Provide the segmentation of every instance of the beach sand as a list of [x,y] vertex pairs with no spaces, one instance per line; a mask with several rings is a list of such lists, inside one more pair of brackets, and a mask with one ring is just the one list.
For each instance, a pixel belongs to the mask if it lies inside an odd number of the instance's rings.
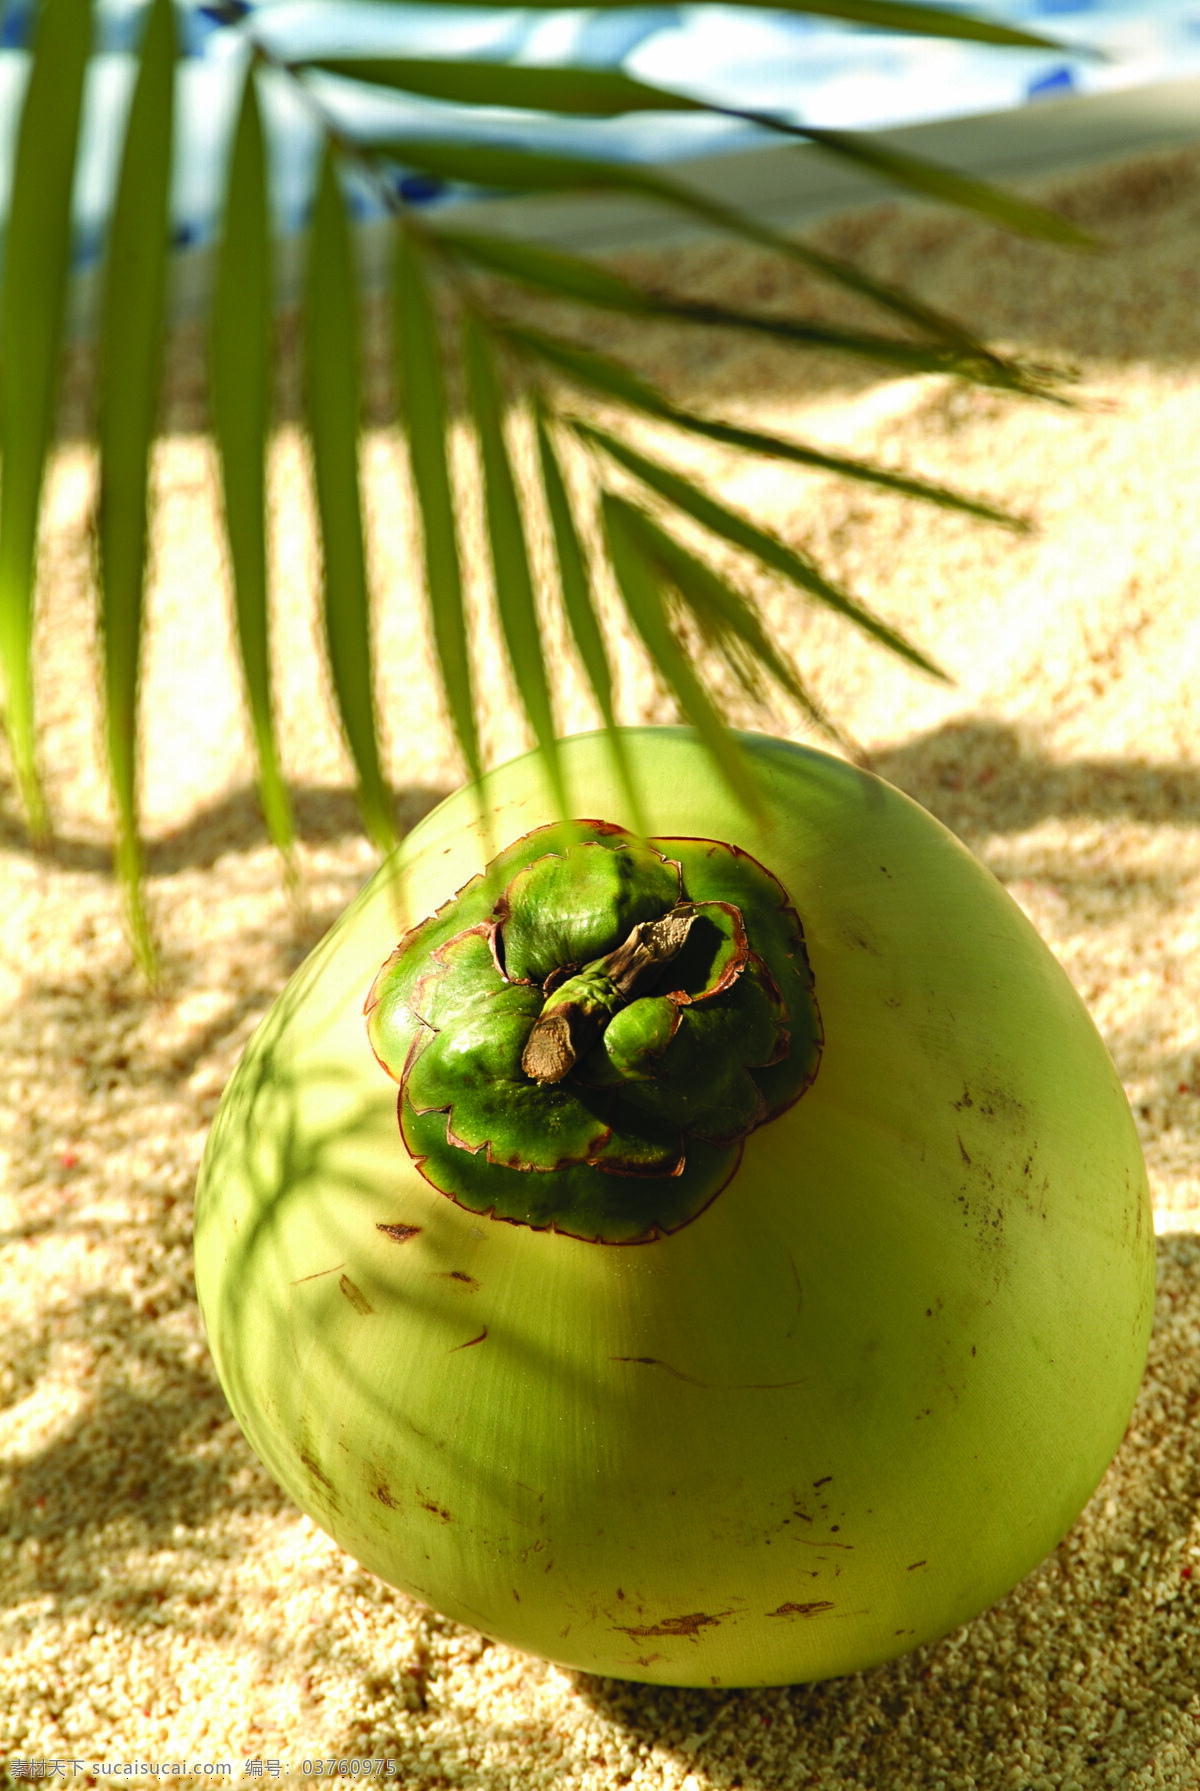
[[[955,484],[1032,520],[1026,537],[857,486],[690,443],[677,454],[735,503],[813,553],[953,674],[940,686],[764,580],[756,588],[772,629],[869,764],[939,816],[994,871],[1038,926],[1088,1004],[1125,1084],[1147,1155],[1159,1232],[1160,1292],[1147,1376],[1124,1444],[1086,1511],[1057,1550],[992,1612],[891,1665],[823,1685],[735,1693],[650,1689],[557,1669],[458,1627],[371,1578],[293,1508],[260,1467],[230,1417],[206,1352],[190,1272],[191,1200],[206,1130],[240,1050],[285,980],[374,867],[323,678],[308,478],[294,425],[285,419],[273,459],[275,601],[284,761],[295,792],[303,910],[292,907],[257,807],[228,623],[229,603],[193,330],[172,341],[167,431],[154,462],[157,502],[144,686],[147,897],[162,956],[162,988],[149,993],[134,966],[110,869],[110,819],[96,702],[90,523],[96,473],[73,393],[49,488],[38,624],[40,714],[55,840],[44,853],[29,849],[5,757],[0,763],[0,1147],[0,1758],[65,1763],[66,1777],[97,1784],[99,1763],[288,1764],[321,1758],[391,1759],[406,1790],[797,1790],[1200,1786],[1200,1032],[1200,498],[1200,151],[1095,169],[1039,188],[1108,244],[1098,256],[1033,246],[953,215],[895,203],[829,222],[820,238],[967,320],[994,342],[1079,371],[1078,408],[1061,408],[665,328],[624,334],[642,367],[682,400]],[[407,825],[462,780],[429,679],[402,457],[374,386],[363,449],[386,765]],[[678,289],[789,310],[811,295],[795,268],[745,246],[708,242],[635,261]],[[671,721],[675,713],[627,639],[618,655],[621,718]],[[494,649],[484,674],[493,760],[526,744]],[[567,730],[595,724],[579,679],[560,646],[557,683]],[[758,710],[730,707],[740,722],[811,739],[788,705]],[[483,578],[475,571],[478,641],[491,640]]]

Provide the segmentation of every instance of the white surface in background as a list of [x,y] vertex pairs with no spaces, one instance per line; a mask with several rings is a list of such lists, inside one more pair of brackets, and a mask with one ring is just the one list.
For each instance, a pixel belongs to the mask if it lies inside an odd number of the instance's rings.
[[[999,0],[974,10],[1105,58],[1064,51],[1015,51],[855,28],[824,19],[725,5],[648,6],[603,13],[580,7],[559,12],[349,0],[262,0],[241,26],[222,26],[193,5],[178,12],[187,57],[180,66],[173,219],[179,247],[211,241],[219,213],[231,127],[245,67],[248,32],[282,56],[346,54],[483,56],[525,64],[618,67],[645,81],[722,104],[771,111],[795,123],[870,129],[997,112],[1072,94],[1102,94],[1200,74],[1200,0]],[[313,97],[348,135],[385,132],[461,136],[466,128],[492,142],[591,153],[616,160],[659,161],[700,158],[781,141],[737,120],[649,113],[616,120],[580,120],[448,107],[327,76],[312,76]],[[76,202],[78,264],[97,258],[111,201],[144,0],[98,0],[96,54],[89,72]],[[286,77],[267,73],[261,87],[277,223],[286,233],[304,225],[311,202],[320,134],[316,113]],[[6,9],[0,46],[0,196],[8,190],[16,114],[29,60],[24,50],[29,0]],[[379,200],[364,187],[353,196],[359,216],[379,215]],[[463,193],[429,193],[419,181],[404,196],[439,205]]]

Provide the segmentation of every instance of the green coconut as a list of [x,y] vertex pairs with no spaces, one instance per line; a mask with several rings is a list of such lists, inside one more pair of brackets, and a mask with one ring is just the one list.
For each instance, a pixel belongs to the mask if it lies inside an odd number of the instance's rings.
[[578,819],[558,821],[537,754],[511,763],[430,813],[373,878],[286,988],[248,1046],[213,1123],[197,1194],[196,1276],[207,1335],[232,1410],[261,1459],[297,1504],[364,1565],[407,1593],[506,1642],[589,1672],[674,1684],[751,1685],[812,1680],[863,1669],[946,1632],[998,1600],[1055,1546],[1081,1511],[1121,1440],[1145,1365],[1154,1287],[1153,1232],[1144,1166],[1128,1106],[1105,1048],[1062,969],[997,881],[932,817],[882,781],[814,750],[744,735],[763,796],[751,820],[687,729],[635,729],[625,735],[649,835],[634,835],[604,735],[573,737],[562,750]]

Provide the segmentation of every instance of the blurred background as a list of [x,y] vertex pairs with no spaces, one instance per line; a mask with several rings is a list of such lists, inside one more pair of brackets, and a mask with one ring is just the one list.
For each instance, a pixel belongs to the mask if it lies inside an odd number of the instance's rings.
[[[739,7],[663,5],[605,11],[395,4],[369,0],[226,0],[220,5],[179,4],[178,18],[184,50],[175,124],[187,152],[177,155],[172,224],[177,248],[202,247],[213,237],[240,79],[252,36],[281,58],[320,55],[467,55],[541,66],[571,61],[611,68],[727,106],[770,111],[794,122],[828,127],[878,129],[1031,109],[1070,97],[1144,93],[1200,74],[1200,0],[1001,0],[973,10],[1062,42],[1064,52],[1031,52],[910,37],[814,18]],[[95,261],[103,239],[146,6],[139,0],[98,0],[96,48],[88,78],[76,200],[76,267]],[[495,142],[580,150],[633,160],[692,160],[760,149],[767,134],[737,119],[644,114],[615,120],[527,119],[473,108],[472,129]],[[314,111],[287,77],[265,70],[261,84],[276,224],[284,234],[303,228],[311,206],[320,135]],[[456,109],[329,75],[308,75],[314,97],[344,132],[453,133]],[[0,10],[0,194],[8,192],[19,96],[27,76],[33,0],[12,0]],[[401,171],[396,178],[407,200],[436,208],[474,196]],[[379,209],[366,187],[355,198],[360,217]]]

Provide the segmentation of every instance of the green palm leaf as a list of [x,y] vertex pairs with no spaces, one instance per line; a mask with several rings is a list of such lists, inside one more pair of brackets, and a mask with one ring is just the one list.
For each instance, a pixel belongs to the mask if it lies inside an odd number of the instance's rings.
[[948,488],[860,461],[810,448],[770,434],[712,421],[677,408],[651,386],[613,360],[533,329],[507,324],[500,326],[507,339],[581,383],[650,416],[721,443],[882,487],[907,496],[920,498],[1024,533],[1029,525],[981,501],[966,497]]
[[893,367],[907,375],[926,373],[958,373],[975,381],[1039,396],[1047,395],[1043,376],[995,358],[985,365],[955,349],[926,347],[900,338],[731,310],[717,305],[693,303],[666,297],[638,285],[585,258],[511,238],[440,227],[436,232],[438,243],[467,262],[539,290],[589,306],[637,316],[665,318],[711,328],[726,328],[767,335],[793,346],[837,351]]
[[45,464],[52,430],[70,246],[70,208],[84,75],[91,37],[90,0],[48,0],[38,21],[30,75],[18,132],[5,253],[5,274],[0,322],[0,365],[3,369],[3,404],[0,410],[0,664],[8,732],[21,795],[34,838],[44,837],[48,823],[36,765],[31,654],[37,527]]
[[[771,0],[770,10],[828,17],[896,33],[958,39],[1016,48],[1063,49],[1056,41],[968,14],[947,12],[938,7],[910,4],[905,0]],[[592,11],[627,9],[630,0],[593,0]],[[563,0],[526,0],[531,10],[561,10]],[[761,0],[729,0],[730,4],[761,8]],[[448,4],[476,5],[477,0],[444,0]],[[391,0],[375,0],[380,4],[391,4]]]
[[442,178],[503,191],[542,193],[574,191],[622,191],[688,213],[721,230],[767,248],[875,304],[1003,379],[1006,365],[960,324],[885,282],[870,277],[843,259],[782,235],[753,218],[641,166],[589,157],[514,148],[476,141],[418,137],[379,132],[361,145],[365,153],[388,156],[408,167]]
[[677,592],[705,640],[719,651],[750,697],[761,699],[760,667],[765,669],[820,728],[837,736],[837,730],[790,665],[776,651],[753,608],[719,574],[690,553],[643,511],[630,507],[624,514],[625,525],[640,546],[647,560],[656,565]]
[[563,816],[568,810],[547,677],[546,659],[540,630],[516,479],[503,433],[504,404],[491,341],[477,315],[468,310],[464,320],[464,350],[471,408],[482,457],[488,531],[492,559],[497,606],[519,695],[544,756],[549,781]]
[[792,125],[766,114],[732,108],[713,109],[806,141],[843,160],[856,164],[909,190],[971,212],[1017,234],[1074,248],[1093,249],[1099,247],[1093,236],[1058,214],[979,180],[858,133]]
[[583,304],[635,315],[648,315],[656,308],[654,295],[614,271],[584,257],[515,238],[463,230],[439,224],[436,233],[439,245],[470,263],[518,282]]
[[826,151],[911,190],[974,212],[1029,237],[1082,247],[1095,245],[1089,234],[1045,208],[906,152],[878,143],[865,135],[794,124],[768,113],[705,101],[636,80],[622,71],[571,65],[527,66],[482,60],[333,56],[301,60],[294,67],[330,73],[455,104],[505,108],[555,114],[612,118],[639,112],[697,112],[731,117],[820,146]]
[[156,415],[168,245],[168,202],[174,83],[175,31],[172,0],[154,0],[146,29],[128,123],[109,238],[101,330],[99,398],[100,491],[99,536],[108,748],[119,824],[117,867],[126,892],[135,949],[147,972],[154,974],[154,955],[141,898],[137,789],[138,695],[147,529],[147,473]]
[[632,778],[624,742],[616,724],[611,670],[590,592],[587,565],[546,410],[540,403],[537,407],[537,428],[540,468],[554,540],[564,612],[609,737],[615,763],[629,808],[630,823],[640,834],[646,832],[641,806]]
[[577,420],[573,426],[578,436],[600,448],[658,494],[730,544],[755,556],[765,565],[795,583],[828,608],[841,614],[894,653],[943,682],[950,682],[945,672],[903,636],[876,617],[868,608],[828,580],[811,562],[777,537],[715,499],[686,477],[643,455],[607,431]]
[[268,612],[266,525],[266,454],[270,399],[271,335],[271,281],[266,174],[262,130],[252,70],[247,74],[230,165],[225,211],[225,229],[214,297],[210,367],[214,431],[220,455],[226,526],[232,569],[239,645],[259,766],[260,799],[271,836],[286,858],[294,839],[290,803],[279,765],[273,714]]
[[481,774],[458,546],[446,443],[448,423],[441,345],[420,255],[411,234],[401,227],[397,232],[394,298],[395,356],[401,410],[408,427],[409,448],[422,523],[426,579],[435,644],[451,721],[471,778],[477,780]]
[[[397,231],[394,358],[421,522],[434,643],[452,724],[471,777],[482,772],[448,447],[447,359],[427,276],[434,265],[458,294],[470,411],[481,454],[499,616],[514,676],[561,806],[566,807],[527,533],[537,495],[518,475],[505,433],[510,410],[530,405],[564,615],[633,800],[615,723],[613,679],[582,541],[588,535],[561,456],[575,442],[587,451],[590,476],[618,467],[660,512],[686,517],[930,673],[939,668],[784,541],[558,398],[560,379],[662,424],[735,448],[861,481],[1019,529],[1022,521],[934,482],[686,411],[617,360],[549,332],[506,321],[473,274],[480,269],[584,307],[769,335],[792,348],[850,353],[899,372],[948,373],[1014,392],[1061,400],[1062,378],[1009,361],[933,306],[652,167],[510,146],[447,123],[461,137],[388,133],[354,144],[322,112],[321,72],[394,87],[440,105],[604,119],[642,111],[725,113],[804,142],[907,189],[1035,237],[1079,247],[1084,234],[1043,209],[860,133],[810,128],[657,88],[616,70],[500,64],[488,59],[326,57],[287,62],[250,34],[254,62],[293,84],[317,118],[325,144],[307,275],[305,391],[323,564],[324,623],[334,695],[356,771],[365,826],[382,848],[395,839],[391,799],[382,773],[373,690],[370,608],[358,465],[359,397],[357,286],[338,165],[353,163],[395,203],[389,163],[501,193],[622,192],[765,248],[882,310],[897,336],[801,318],[766,317],[651,291],[577,255],[409,217]],[[138,824],[138,692],[147,531],[147,476],[155,419],[167,263],[175,43],[172,0],[152,0],[122,151],[100,313],[98,423],[101,475],[97,528],[107,736],[118,822],[117,858],[139,958],[152,973],[153,955],[141,899]],[[17,143],[1,314],[0,670],[18,785],[35,834],[47,824],[37,776],[30,658],[37,527],[53,414],[70,246],[70,206],[92,0],[43,0]],[[267,825],[285,852],[293,832],[272,715],[265,488],[272,355],[270,250],[264,148],[253,79],[248,77],[233,147],[211,328],[213,426],[220,458],[240,651]],[[745,596],[636,502],[601,488],[599,530],[623,602],[650,658],[745,803],[755,795],[737,748],[673,625],[684,617],[752,694],[767,675],[830,727]],[[869,28],[1029,48],[1060,48],[1044,38],[957,12],[893,0],[783,0],[776,10],[843,19]],[[502,348],[518,378],[510,398],[499,377]]]
[[663,591],[663,572],[646,549],[645,541],[638,525],[642,515],[624,499],[606,491],[600,501],[607,549],[623,601],[652,661],[707,746],[731,789],[753,814],[762,807],[750,768],[672,632]]
[[332,73],[348,78],[458,104],[524,109],[578,116],[609,117],[640,110],[709,110],[705,103],[654,89],[617,70],[570,66],[531,66],[478,59],[403,58],[322,56],[297,62],[295,67]]
[[306,331],[307,364],[306,401],[323,550],[323,605],[331,674],[342,725],[358,774],[359,802],[367,830],[381,850],[391,849],[396,837],[391,804],[380,765],[374,701],[369,606],[358,467],[359,389],[357,297],[349,232],[331,148],[325,151],[309,253]]

